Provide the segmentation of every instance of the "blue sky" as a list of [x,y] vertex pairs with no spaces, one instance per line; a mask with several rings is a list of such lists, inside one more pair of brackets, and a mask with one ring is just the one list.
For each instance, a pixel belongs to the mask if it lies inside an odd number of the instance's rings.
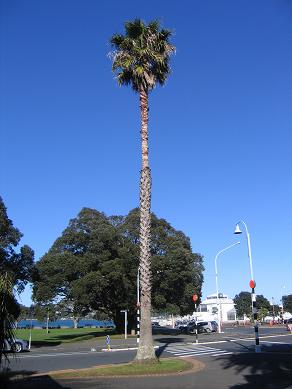
[[[140,16],[147,22],[158,18],[164,27],[174,29],[173,43],[178,49],[172,60],[172,73],[163,89],[159,87],[150,95],[150,155],[153,177],[152,210],[191,238],[193,250],[204,255],[205,277],[203,296],[215,292],[214,257],[218,251],[238,240],[233,232],[236,221],[243,219],[249,228],[257,293],[279,302],[282,294],[292,293],[292,238],[291,128],[292,108],[292,3],[287,0],[220,0],[153,1],[141,2],[127,0],[106,2],[73,0],[14,1],[0,0],[1,28],[1,193],[11,219],[24,235],[22,242],[30,245],[39,259],[83,207],[91,207],[109,214],[125,214],[138,205],[138,190],[140,163],[140,122],[138,96],[128,88],[119,88],[111,72],[109,39],[114,32],[123,32],[123,22]],[[241,244],[224,253],[218,260],[220,290],[232,297],[243,290],[248,290],[250,278],[246,239],[243,234]],[[30,291],[28,287],[20,300],[25,304],[30,304]]]

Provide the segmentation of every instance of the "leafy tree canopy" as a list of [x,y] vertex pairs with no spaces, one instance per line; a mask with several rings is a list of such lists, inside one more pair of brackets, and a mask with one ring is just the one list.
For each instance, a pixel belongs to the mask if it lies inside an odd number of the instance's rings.
[[20,309],[18,304],[13,293],[13,283],[10,276],[7,273],[3,274],[0,273],[0,368],[3,361],[4,356],[8,362],[8,356],[4,352],[4,340],[6,340],[12,344],[15,337],[14,334],[13,325],[20,313]]
[[[133,327],[136,308],[136,293],[139,250],[139,209],[134,209],[126,216],[114,216],[108,217],[104,214],[93,209],[83,208],[75,219],[70,220],[69,225],[47,253],[43,256],[37,264],[37,275],[34,282],[33,297],[38,302],[58,301],[69,302],[76,312],[80,315],[90,309],[100,313],[104,312],[114,319],[117,326],[123,323],[123,316],[120,312],[121,309],[128,309],[129,324]],[[180,231],[175,230],[166,220],[158,218],[152,213],[151,245],[152,261],[152,282],[153,308],[157,311],[162,311],[170,313],[185,314],[193,311],[193,304],[191,297],[195,289],[200,294],[203,278],[202,256],[192,252],[189,238]]]
[[[246,291],[242,291],[237,295],[234,298],[235,307],[237,315],[239,318],[244,316],[245,315],[246,315],[251,318],[252,318],[252,308],[251,297],[251,293]],[[269,301],[262,295],[257,295],[256,299],[257,307],[258,311],[262,309],[262,313],[267,311],[263,311],[263,309],[267,310],[268,312],[271,311],[271,306]]]
[[1,274],[8,274],[19,292],[23,291],[26,284],[30,281],[34,266],[34,252],[29,246],[25,245],[20,248],[20,252],[16,253],[15,249],[19,244],[22,237],[22,233],[18,229],[14,227],[12,221],[8,218],[6,208],[1,197],[0,198],[0,270]]
[[283,303],[284,311],[289,312],[292,314],[292,294],[284,296],[283,297]]
[[175,50],[174,46],[170,44],[169,39],[173,33],[170,30],[161,28],[160,24],[157,20],[151,21],[148,25],[138,18],[133,21],[129,21],[125,23],[125,35],[119,34],[115,34],[110,41],[114,50],[111,54],[113,61],[112,69],[116,74],[119,85],[131,85],[134,91],[138,92],[142,89],[149,91],[153,89],[157,83],[163,85],[170,71],[169,62],[169,57]]

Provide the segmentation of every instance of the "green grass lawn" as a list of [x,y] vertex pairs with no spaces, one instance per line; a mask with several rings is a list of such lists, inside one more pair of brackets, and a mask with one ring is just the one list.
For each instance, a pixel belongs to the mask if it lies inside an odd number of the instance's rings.
[[[53,378],[82,378],[104,376],[111,376],[134,375],[152,375],[172,373],[176,373],[184,371],[189,370],[194,366],[190,361],[179,359],[169,358],[171,359],[163,359],[156,363],[148,363],[144,364],[135,362],[127,364],[106,366],[102,366],[85,369],[77,370],[73,370],[65,372],[56,373],[52,373],[49,375]],[[201,370],[201,365],[197,367]]]
[[[40,346],[43,345],[57,345],[63,343],[69,343],[92,339],[97,337],[101,339],[110,333],[112,339],[118,338],[122,338],[124,335],[115,334],[113,330],[109,329],[89,328],[70,328],[68,329],[50,329],[48,334],[46,333],[46,329],[32,329],[32,345]],[[30,329],[17,329],[16,332],[16,337],[26,340],[29,340]]]

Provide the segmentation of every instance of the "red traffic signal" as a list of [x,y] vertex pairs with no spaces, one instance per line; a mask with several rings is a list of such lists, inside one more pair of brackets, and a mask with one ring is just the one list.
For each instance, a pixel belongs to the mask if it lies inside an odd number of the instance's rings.
[[250,280],[250,283],[249,284],[251,289],[254,289],[256,285],[255,281],[254,280]]
[[196,295],[195,293],[192,297],[192,298],[195,303],[198,299],[197,293]]

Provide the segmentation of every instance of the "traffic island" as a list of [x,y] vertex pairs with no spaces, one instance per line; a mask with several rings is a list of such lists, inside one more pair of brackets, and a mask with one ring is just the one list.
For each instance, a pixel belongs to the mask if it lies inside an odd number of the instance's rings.
[[202,370],[205,366],[202,362],[189,358],[182,358],[178,359],[172,358],[164,358],[155,363],[141,363],[133,362],[125,364],[98,366],[90,368],[75,370],[70,370],[58,371],[45,373],[54,379],[68,379],[89,378],[106,377],[129,376],[140,376],[163,375],[172,375],[192,373]]

